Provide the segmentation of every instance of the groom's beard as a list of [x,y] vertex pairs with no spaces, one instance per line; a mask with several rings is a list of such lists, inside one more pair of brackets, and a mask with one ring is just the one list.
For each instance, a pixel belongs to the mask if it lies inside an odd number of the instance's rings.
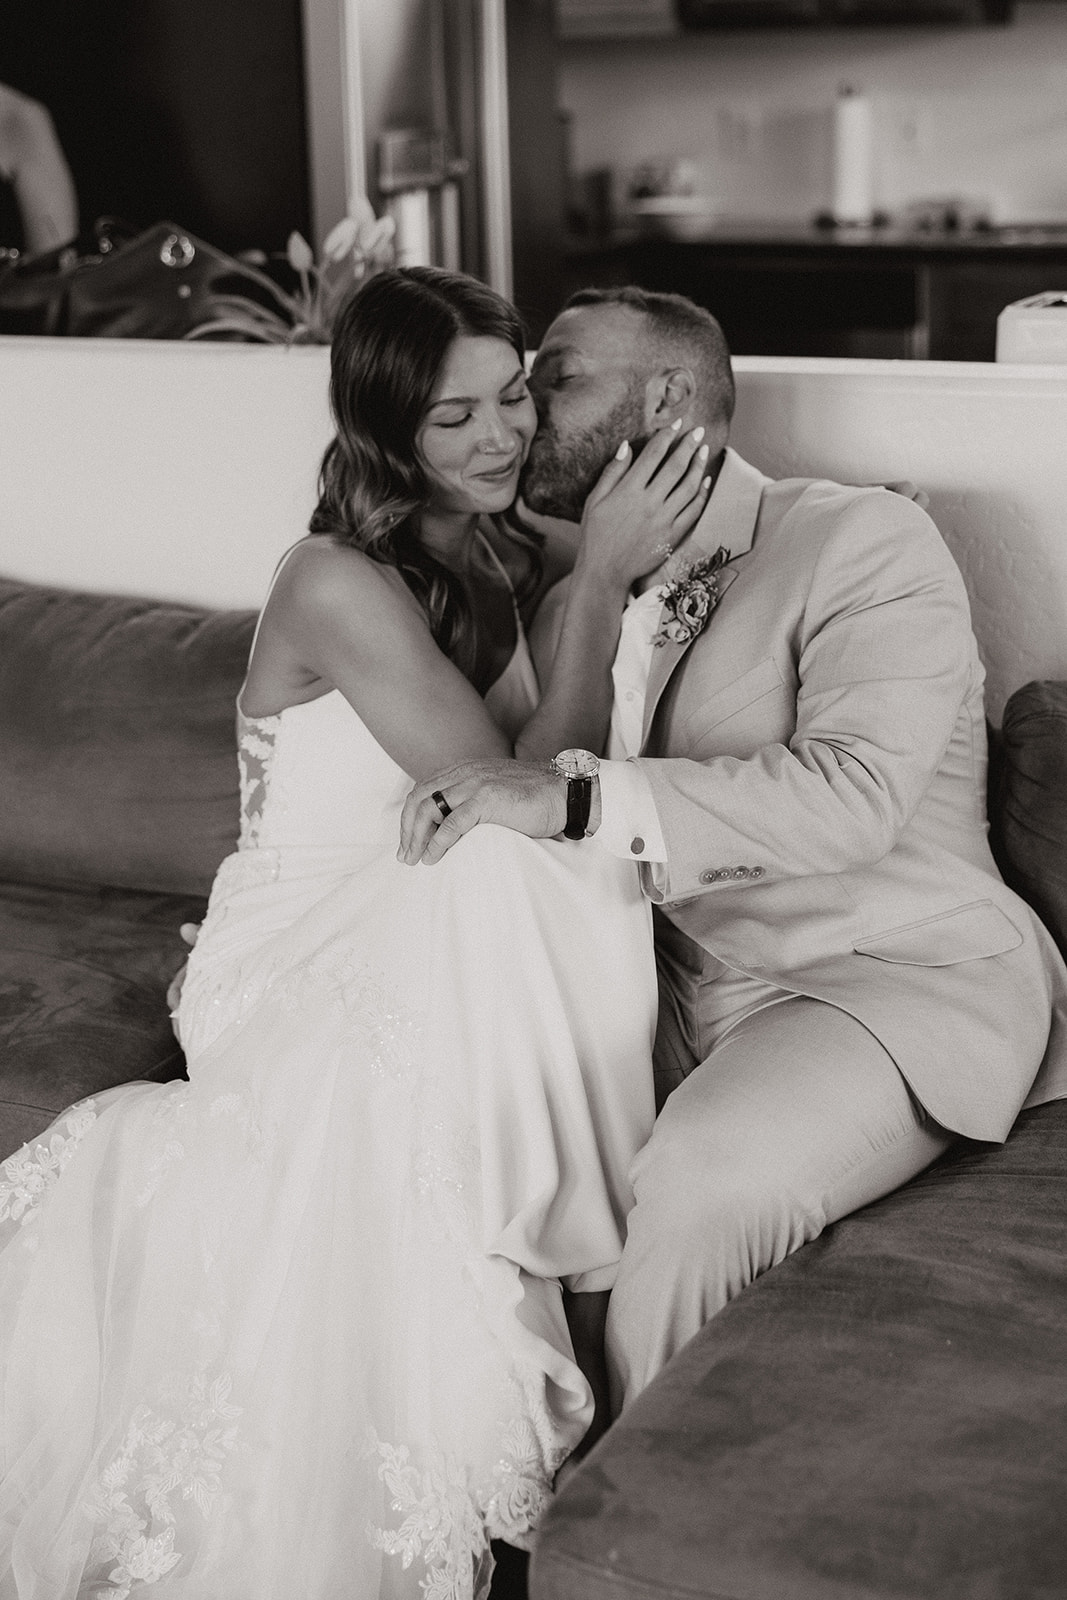
[[563,437],[547,418],[541,419],[520,478],[520,493],[526,505],[534,512],[578,522],[581,518],[586,498],[623,440],[629,440],[635,456],[643,445],[643,396],[626,396],[606,415],[582,434]]

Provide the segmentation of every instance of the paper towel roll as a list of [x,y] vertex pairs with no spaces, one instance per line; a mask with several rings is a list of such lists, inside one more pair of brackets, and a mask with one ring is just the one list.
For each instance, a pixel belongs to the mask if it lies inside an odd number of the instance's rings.
[[839,92],[834,111],[833,164],[833,193],[832,212],[835,222],[843,224],[870,224],[873,216],[872,167],[873,143],[873,120],[871,102],[864,96],[846,85]]
[[385,210],[394,218],[396,229],[394,239],[395,258],[397,266],[433,265],[433,242],[430,192],[425,187],[399,192],[390,196]]

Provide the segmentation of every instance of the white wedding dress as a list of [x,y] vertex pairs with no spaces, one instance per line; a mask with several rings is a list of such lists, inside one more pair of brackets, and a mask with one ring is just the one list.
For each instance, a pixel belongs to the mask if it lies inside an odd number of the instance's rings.
[[[582,1436],[593,1410],[589,1388],[574,1362],[558,1285],[609,1287],[624,1235],[630,1161],[652,1127],[651,1041],[656,999],[648,912],[634,870],[589,842],[539,841],[481,825],[433,868],[398,864],[399,813],[410,783],[337,690],[271,717],[238,719],[243,811],[240,848],[221,865],[184,989],[180,1017],[190,1081],[122,1086],[77,1105],[0,1169],[0,1600],[482,1600],[493,1571],[488,1539],[526,1543],[560,1462]],[[537,685],[521,630],[514,656],[486,702],[509,733],[531,712]]]

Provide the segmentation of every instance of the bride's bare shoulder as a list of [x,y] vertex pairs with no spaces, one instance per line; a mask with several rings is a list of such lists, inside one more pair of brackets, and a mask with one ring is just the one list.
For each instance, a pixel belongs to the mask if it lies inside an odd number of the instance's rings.
[[395,622],[400,618],[421,619],[422,612],[397,569],[373,560],[362,551],[320,535],[310,535],[293,550],[279,576],[277,587],[282,604],[296,617],[309,621],[343,619],[363,621],[378,618]]

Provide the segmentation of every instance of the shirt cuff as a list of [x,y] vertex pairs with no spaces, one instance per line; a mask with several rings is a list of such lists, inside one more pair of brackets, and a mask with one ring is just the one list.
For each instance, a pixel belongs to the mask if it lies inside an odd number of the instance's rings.
[[599,770],[601,805],[601,821],[594,837],[606,851],[617,857],[654,863],[666,863],[667,852],[649,781],[639,766],[631,760],[601,760]]

